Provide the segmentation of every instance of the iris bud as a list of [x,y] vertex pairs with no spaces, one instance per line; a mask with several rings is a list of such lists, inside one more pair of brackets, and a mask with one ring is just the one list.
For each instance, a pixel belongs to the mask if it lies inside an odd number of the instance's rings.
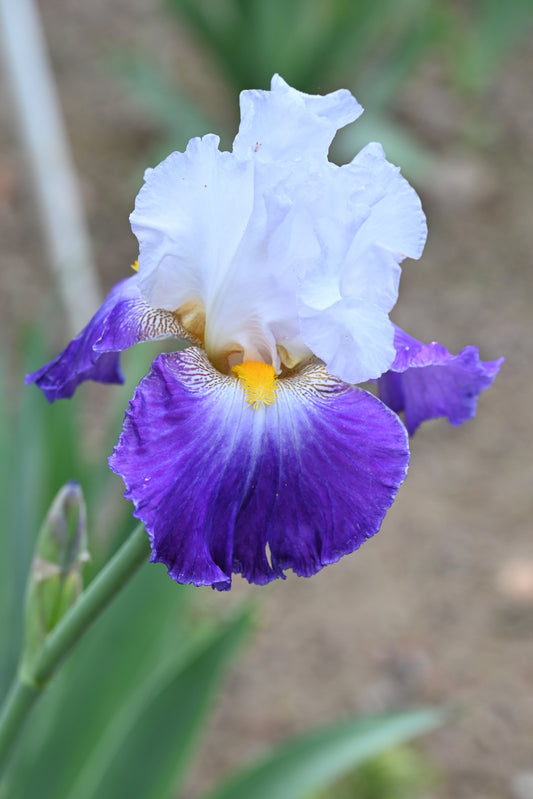
[[77,482],[71,481],[61,488],[51,505],[38,536],[26,591],[25,622],[25,646],[24,661],[33,658],[49,634],[68,610],[77,600],[83,588],[82,572],[84,564],[88,561],[86,511],[82,490]]

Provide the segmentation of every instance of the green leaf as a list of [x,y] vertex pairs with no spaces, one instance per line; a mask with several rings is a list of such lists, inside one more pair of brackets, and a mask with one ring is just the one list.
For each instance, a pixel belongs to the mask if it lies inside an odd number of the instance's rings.
[[401,172],[409,179],[421,179],[433,165],[436,159],[435,155],[427,148],[406,128],[384,115],[367,112],[358,120],[356,125],[347,126],[338,133],[333,145],[335,159],[342,163],[349,162],[360,149],[370,142],[377,141],[381,143],[385,152],[387,159],[394,164],[401,164]]
[[22,642],[24,595],[35,536],[44,512],[42,487],[51,467],[43,445],[43,421],[41,411],[41,398],[38,393],[26,390],[9,392],[5,364],[1,362],[2,378],[0,385],[0,474],[2,489],[0,493],[0,512],[3,523],[0,538],[2,553],[0,567],[0,693],[4,692],[12,678],[20,653]]
[[533,6],[530,0],[509,0],[503,4],[500,0],[477,0],[468,7],[466,14],[457,14],[454,36],[450,41],[450,50],[452,73],[458,86],[466,90],[477,92],[487,87],[504,60],[531,32],[533,24]]
[[193,646],[187,657],[179,656],[155,671],[133,693],[85,765],[69,796],[73,799],[100,799],[104,797],[127,796],[131,799],[164,799],[172,795],[172,791],[188,763],[208,708],[230,657],[235,651],[249,627],[249,614],[242,614],[210,634],[199,645]]
[[320,789],[370,758],[391,747],[436,728],[446,720],[446,715],[442,709],[424,708],[396,714],[354,720],[307,734],[276,746],[269,754],[230,778],[227,782],[207,795],[202,799],[242,799],[247,796],[256,799],[299,799],[311,791]]
[[183,619],[188,617],[187,605],[192,595],[190,591],[167,578],[162,567],[152,565],[143,567],[85,636],[49,686],[32,716],[32,723],[26,728],[24,746],[16,753],[10,775],[10,798],[38,799],[43,796],[67,797],[73,783],[78,779],[84,764],[103,738],[113,720],[147,678],[172,657],[176,658],[185,651],[188,636]]

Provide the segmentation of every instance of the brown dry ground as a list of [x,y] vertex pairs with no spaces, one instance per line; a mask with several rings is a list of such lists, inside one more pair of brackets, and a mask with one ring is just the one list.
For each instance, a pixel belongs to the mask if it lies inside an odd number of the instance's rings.
[[[245,595],[261,600],[257,635],[228,682],[193,777],[197,788],[285,734],[356,712],[370,712],[431,702],[460,704],[460,715],[445,728],[426,738],[422,745],[442,775],[428,795],[437,799],[524,799],[523,776],[533,770],[533,602],[532,477],[530,408],[533,402],[531,348],[533,145],[533,49],[515,52],[478,108],[452,95],[438,69],[424,71],[397,104],[399,113],[439,155],[438,169],[418,186],[428,215],[430,236],[422,262],[406,264],[396,320],[419,338],[439,340],[454,352],[467,344],[479,345],[483,358],[508,357],[494,388],[481,397],[477,419],[456,430],[442,420],[425,425],[413,439],[411,472],[379,535],[359,552],[308,580],[291,577],[266,589],[252,589],[238,581],[230,596],[204,592],[207,605],[229,607]],[[124,273],[136,254],[127,219],[137,187],[132,176],[158,133],[137,102],[110,77],[105,61],[111,48],[137,48],[176,69],[183,83],[204,97],[212,96],[222,115],[233,101],[213,78],[213,72],[177,30],[168,26],[156,7],[138,0],[47,1],[42,9],[103,282],[107,288]],[[52,287],[42,250],[42,241],[3,80],[1,88],[0,173],[0,225],[2,240],[1,328],[5,346],[13,347],[15,326],[40,314]],[[465,121],[477,118],[486,143],[474,150],[464,138]]]

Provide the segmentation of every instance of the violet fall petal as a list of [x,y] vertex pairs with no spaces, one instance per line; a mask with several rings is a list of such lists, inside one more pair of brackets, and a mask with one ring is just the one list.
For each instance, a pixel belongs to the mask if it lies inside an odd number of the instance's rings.
[[482,362],[477,347],[469,346],[456,355],[452,355],[445,347],[436,342],[425,345],[396,327],[394,342],[397,354],[390,370],[377,380],[379,396],[396,413],[405,412],[405,420],[408,431],[412,435],[424,420],[445,416],[452,425],[459,425],[475,415],[478,395],[492,384],[504,359],[487,362]]
[[58,399],[71,397],[79,384],[88,379],[104,383],[124,383],[124,378],[120,369],[119,352],[139,342],[171,336],[183,338],[187,336],[174,314],[149,307],[140,294],[137,274],[115,285],[93,317],[79,335],[52,361],[26,377],[26,384],[36,383],[50,402]]
[[249,582],[263,584],[283,575],[285,569],[293,569],[298,575],[309,576],[353,550],[378,531],[406,473],[409,456],[406,430],[396,415],[370,393],[343,384],[319,366],[309,367],[295,376],[278,379],[274,404],[254,409],[247,402],[239,379],[217,373],[201,350],[193,347],[181,352],[160,355],[134,393],[117,446],[109,461],[112,469],[122,476],[126,486],[125,496],[134,502],[134,515],[145,523],[152,544],[152,561],[166,563],[170,576],[179,582],[230,589],[232,573],[241,573]]

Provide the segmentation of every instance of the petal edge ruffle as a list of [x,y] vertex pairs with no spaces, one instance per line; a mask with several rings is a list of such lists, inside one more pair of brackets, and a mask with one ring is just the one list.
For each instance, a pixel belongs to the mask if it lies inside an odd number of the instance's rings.
[[413,435],[423,421],[445,416],[452,425],[457,426],[474,417],[479,394],[492,384],[505,358],[489,362],[481,361],[477,347],[467,346],[456,355],[452,355],[444,346],[436,342],[425,345],[396,326],[394,342],[396,353],[396,358],[390,369],[378,379],[378,394],[382,401],[397,413],[405,412],[405,421],[409,434]]

